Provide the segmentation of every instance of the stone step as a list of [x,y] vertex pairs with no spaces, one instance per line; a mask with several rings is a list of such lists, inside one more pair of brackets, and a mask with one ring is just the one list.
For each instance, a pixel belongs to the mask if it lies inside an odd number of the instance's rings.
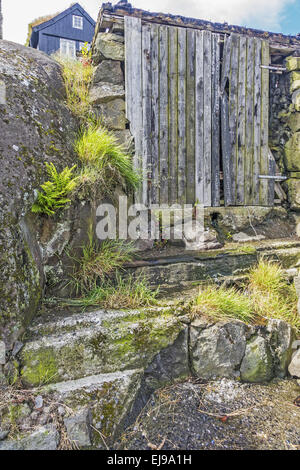
[[114,372],[119,370],[132,369],[146,367],[152,360],[157,353],[174,342],[183,326],[178,317],[174,315],[171,307],[162,308],[115,312],[100,310],[94,312],[77,314],[64,318],[34,325],[29,331],[29,339],[20,354],[21,372],[22,380],[26,385],[33,386],[78,379],[88,376]]
[[144,276],[152,286],[176,286],[180,289],[185,283],[199,281],[237,276],[242,276],[263,257],[272,260],[272,259],[280,262],[284,269],[289,269],[298,266],[300,262],[300,244],[299,240],[277,240],[266,243],[238,244],[232,244],[221,249],[202,252],[186,253],[180,252],[179,256],[162,256],[158,258],[147,256],[127,266],[127,273],[135,278],[140,276]]
[[[80,447],[92,445],[97,448],[105,447],[105,444],[109,444],[116,434],[121,430],[123,422],[130,410],[136,398],[138,392],[140,388],[143,371],[138,370],[120,371],[109,374],[103,374],[85,377],[80,379],[63,382],[50,385],[45,390],[52,401],[62,404],[66,409],[71,411],[71,416],[65,418],[65,423],[68,433],[70,439],[75,442]],[[84,427],[85,413],[87,409],[89,412],[89,429]],[[82,431],[78,434],[75,430]]]

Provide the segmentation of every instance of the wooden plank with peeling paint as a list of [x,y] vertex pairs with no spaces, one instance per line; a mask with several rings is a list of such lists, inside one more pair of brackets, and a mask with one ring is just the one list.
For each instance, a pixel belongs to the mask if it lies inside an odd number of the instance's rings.
[[[142,93],[142,26],[141,19],[126,16],[125,19],[125,55],[126,53],[125,68],[126,112],[127,118],[130,124],[130,130],[134,138],[135,144],[135,153],[133,159],[133,167],[140,173],[142,173],[143,134],[143,116]],[[142,187],[136,191],[135,198],[136,202],[142,202]]]
[[[260,175],[269,175],[269,160],[268,156],[269,150],[268,141],[269,137],[268,133],[269,125],[269,69],[262,69],[262,77],[261,106],[261,142],[260,165]],[[263,206],[267,206],[269,197],[269,186],[270,182],[262,179],[260,185],[260,204]],[[261,65],[266,65],[267,67],[270,63],[269,41],[262,41],[262,61]]]
[[236,175],[236,205],[243,205],[245,201],[245,176],[248,177],[245,175],[246,157],[246,115],[246,95],[247,91],[246,86],[246,74],[247,52],[247,37],[239,37],[239,54],[238,77],[238,109],[237,132]]
[[160,164],[160,204],[168,204],[169,200],[169,166],[168,162],[169,148],[169,131],[168,127],[169,113],[168,80],[168,65],[169,59],[168,34],[168,30],[166,26],[160,26],[159,37],[159,118],[159,142]]
[[245,199],[244,201],[245,205],[253,205],[254,201],[254,187],[253,189],[254,181],[253,177],[254,159],[254,86],[255,64],[255,44],[253,38],[248,38],[247,45],[247,67],[246,98],[246,144],[245,167]]
[[260,182],[259,178],[260,170],[260,160],[261,138],[261,75],[262,71],[261,66],[261,57],[262,45],[261,40],[256,38],[254,41],[255,45],[254,76],[254,127],[253,140],[254,138],[253,147],[253,160],[252,183],[252,192],[253,190],[252,203],[254,205],[259,205],[260,201]]
[[187,68],[187,33],[186,29],[180,28],[178,30],[178,203],[184,204],[186,200],[186,147],[186,98],[187,86],[186,82]]
[[152,101],[151,106],[151,203],[155,204],[159,203],[159,29],[157,25],[151,25],[151,80],[152,90],[151,97]]
[[195,56],[196,52],[195,48],[196,44],[196,34],[194,30],[188,30],[187,33],[187,107],[186,105],[187,125],[186,135],[187,155],[186,188],[186,200],[187,204],[195,204]]
[[195,75],[195,84],[196,94],[195,101],[196,105],[195,124],[195,195],[196,203],[200,204],[204,204],[204,148],[203,144],[204,140],[204,75],[203,52],[203,31],[198,31],[196,32]]
[[177,169],[178,147],[178,29],[174,27],[168,27],[169,35],[169,203],[172,204],[176,203],[178,194],[177,187]]
[[147,207],[151,201],[150,200],[151,168],[151,153],[152,149],[151,142],[151,124],[152,102],[152,90],[151,83],[152,79],[151,68],[151,25],[143,25],[142,36],[142,63],[143,85],[143,139],[143,194],[142,201]]
[[211,204],[214,208],[220,206],[220,129],[220,43],[219,45],[220,36],[214,33],[212,36],[212,138],[211,161]]

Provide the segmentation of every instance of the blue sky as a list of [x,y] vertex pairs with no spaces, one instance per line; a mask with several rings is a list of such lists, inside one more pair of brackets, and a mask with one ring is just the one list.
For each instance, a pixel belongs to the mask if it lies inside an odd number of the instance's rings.
[[281,27],[280,31],[284,33],[285,34],[291,34],[296,35],[294,34],[300,33],[300,0],[297,0],[294,4],[289,6],[284,9],[283,14],[283,18],[281,22]]
[[[288,34],[295,34],[300,32],[300,0],[131,0],[135,7],[153,11],[159,11],[215,21],[223,22],[268,30]],[[50,2],[38,0],[2,0],[4,19],[4,39],[24,44],[27,35],[28,25],[35,18],[63,10],[70,6],[73,0],[51,0]],[[101,0],[81,0],[79,2],[96,20],[101,4]]]

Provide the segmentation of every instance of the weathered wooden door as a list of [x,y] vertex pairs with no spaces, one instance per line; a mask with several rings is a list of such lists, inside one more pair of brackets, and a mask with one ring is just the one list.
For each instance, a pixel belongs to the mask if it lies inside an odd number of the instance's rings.
[[268,206],[274,204],[274,180],[264,179],[264,176],[275,175],[275,162],[269,152],[268,141],[269,117],[269,72],[268,67],[270,63],[269,42],[256,38],[249,38],[236,34],[232,34],[225,38],[222,65],[221,88],[222,130],[222,152],[225,205],[257,205]]
[[268,152],[268,69],[262,69],[261,65],[269,65],[268,43],[259,39],[248,38],[233,34],[223,42],[219,35],[211,32],[142,22],[139,18],[125,17],[126,71],[126,92],[127,116],[135,142],[136,154],[134,160],[135,167],[143,172],[143,187],[136,197],[137,201],[146,204],[193,204],[197,202],[206,206],[218,206],[224,201],[225,205],[273,205],[272,182],[258,178],[261,175],[270,175]]

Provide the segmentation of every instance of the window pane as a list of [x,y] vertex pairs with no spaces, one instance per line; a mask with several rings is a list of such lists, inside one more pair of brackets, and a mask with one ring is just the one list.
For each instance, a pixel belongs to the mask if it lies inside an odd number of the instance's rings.
[[79,29],[83,29],[83,17],[73,15],[73,27]]

